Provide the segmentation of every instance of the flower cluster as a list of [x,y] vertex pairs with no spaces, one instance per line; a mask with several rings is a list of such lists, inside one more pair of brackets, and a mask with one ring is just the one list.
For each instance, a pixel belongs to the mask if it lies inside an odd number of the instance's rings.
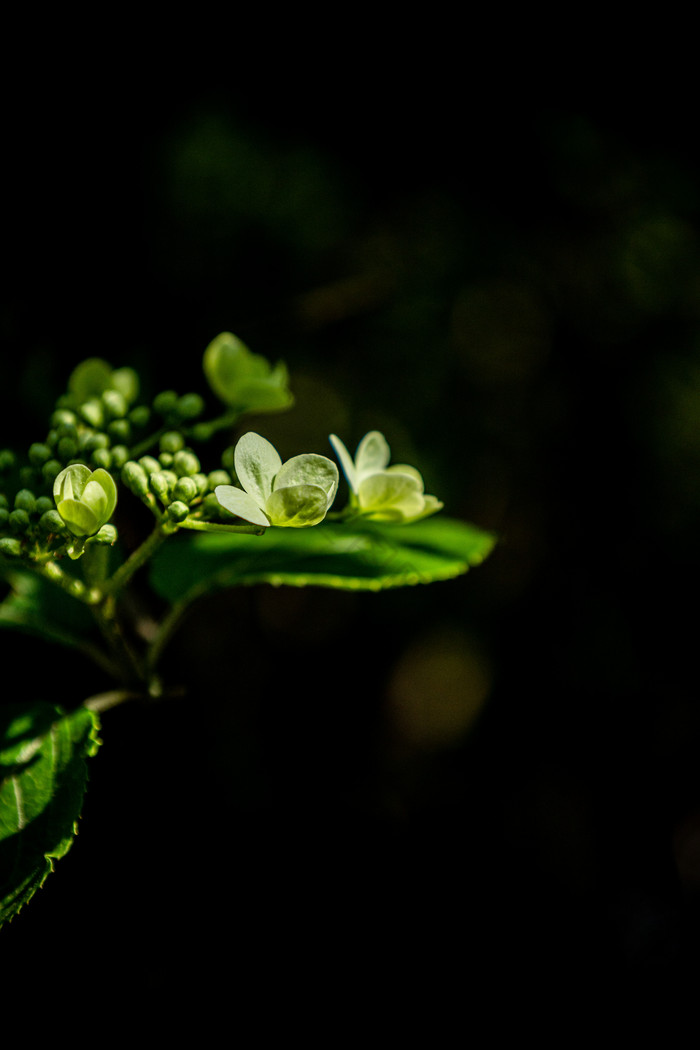
[[[335,498],[339,478],[338,469],[332,461],[318,454],[298,455],[284,463],[272,443],[253,432],[241,436],[234,453],[235,473],[240,486],[222,485],[216,487],[214,495],[223,509],[242,520],[263,527],[271,525],[305,527],[317,524],[325,518]],[[364,517],[372,521],[403,523],[413,522],[439,511],[444,505],[432,495],[425,494],[422,476],[415,468],[407,465],[389,466],[390,449],[383,435],[376,430],[362,438],[354,462],[342,441],[334,434],[329,439],[339,459],[350,489],[350,502],[344,517]]]
[[437,512],[444,504],[424,491],[422,475],[412,466],[390,463],[390,449],[382,433],[373,430],[361,439],[354,460],[341,439],[334,434],[328,437],[339,464],[318,453],[302,453],[284,461],[271,443],[255,432],[246,432],[213,469],[203,467],[195,448],[221,430],[231,428],[243,414],[278,412],[293,405],[285,363],[272,364],[229,332],[222,332],[206,347],[201,364],[212,393],[223,406],[213,418],[202,419],[208,405],[200,394],[163,389],[148,403],[139,403],[139,375],[131,368],[114,369],[100,358],[87,358],[71,373],[65,393],[58,399],[45,438],[30,445],[24,464],[10,450],[0,450],[0,556],[42,566],[48,559],[79,558],[89,544],[115,544],[118,535],[112,520],[116,507],[119,482],[147,506],[164,535],[179,530],[262,532],[269,527],[307,528],[321,523],[330,513],[339,488],[339,465],[348,483],[348,506],[330,516],[342,520],[361,518],[376,522],[410,523]]

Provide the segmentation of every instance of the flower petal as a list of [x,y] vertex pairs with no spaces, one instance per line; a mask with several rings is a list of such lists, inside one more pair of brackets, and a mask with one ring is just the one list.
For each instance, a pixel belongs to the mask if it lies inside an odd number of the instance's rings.
[[102,523],[89,507],[78,500],[67,498],[57,504],[58,513],[70,531],[75,536],[89,536],[96,532]]
[[390,448],[382,433],[378,431],[371,431],[364,436],[358,446],[355,458],[355,467],[357,472],[358,482],[362,482],[363,477],[384,470],[390,461]]
[[362,512],[375,520],[396,521],[405,521],[421,514],[425,505],[422,489],[414,477],[405,474],[386,471],[369,476],[361,482],[358,495]]
[[273,483],[273,490],[300,485],[311,485],[319,487],[326,493],[328,505],[333,501],[337,490],[339,479],[338,469],[334,462],[324,456],[312,453],[298,455],[286,461],[280,469]]
[[407,520],[412,522],[424,518],[437,512],[444,507],[444,503],[432,495],[424,495],[424,507],[420,514]]
[[357,480],[354,462],[342,440],[335,435],[331,433],[329,440],[339,460],[350,489],[355,493],[357,486]]
[[214,491],[217,500],[224,509],[248,522],[265,527],[270,526],[270,520],[251,495],[236,487],[227,485],[221,485],[216,487]]
[[301,484],[276,489],[271,495],[266,504],[265,509],[273,525],[279,526],[306,527],[315,525],[324,519],[328,508],[328,498],[325,490],[315,485]]
[[116,485],[110,473],[102,468],[98,468],[93,472],[83,490],[81,498],[101,519],[102,524],[106,523],[112,515],[117,503],[117,490]]
[[273,481],[282,464],[282,460],[273,445],[256,433],[248,432],[239,439],[234,454],[234,466],[240,484],[253,498],[259,507],[263,507],[272,490]]
[[413,478],[418,484],[422,493],[424,486],[424,482],[421,473],[415,468],[409,465],[403,464],[395,464],[386,468],[387,472],[407,475]]
[[84,464],[71,464],[59,473],[54,481],[53,488],[54,498],[57,504],[64,499],[80,499],[83,491],[92,474],[90,468]]

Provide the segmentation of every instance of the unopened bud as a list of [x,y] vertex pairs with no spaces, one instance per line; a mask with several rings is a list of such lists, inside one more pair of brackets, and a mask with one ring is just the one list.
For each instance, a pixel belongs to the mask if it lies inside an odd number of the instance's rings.
[[168,431],[161,436],[159,444],[161,452],[174,454],[184,448],[185,442],[183,435],[177,431]]
[[172,477],[170,472],[166,471],[155,471],[150,476],[149,480],[150,488],[163,503],[169,502],[169,496],[172,485]]
[[129,449],[124,445],[116,445],[111,448],[112,464],[113,468],[121,469],[129,459]]
[[30,520],[29,515],[25,509],[14,509],[9,515],[9,525],[13,532],[18,533],[22,533],[26,532],[30,525]]
[[197,497],[198,493],[197,485],[193,478],[185,476],[179,479],[173,490],[173,496],[174,500],[183,502],[188,504]]
[[127,414],[128,406],[125,398],[119,391],[112,389],[103,391],[101,399],[104,406],[109,417],[113,419],[118,419],[122,418]]
[[148,496],[149,492],[148,475],[142,465],[132,460],[128,460],[123,466],[121,472],[121,479],[124,484],[132,493],[140,498]]
[[30,447],[28,453],[28,457],[31,464],[40,468],[44,462],[50,458],[51,454],[51,450],[47,444],[41,443],[33,443]]
[[13,467],[15,463],[15,454],[9,449],[2,449],[0,452],[0,474],[9,472]]
[[30,515],[36,510],[36,498],[34,494],[31,490],[25,488],[18,491],[15,496],[14,503],[15,509],[20,509],[25,511]]
[[54,508],[44,512],[41,517],[38,524],[41,531],[46,534],[57,533],[62,533],[66,531],[66,526],[57,510]]
[[62,469],[63,465],[60,461],[53,459],[47,461],[42,468],[42,475],[46,481],[53,482],[54,479]]
[[194,393],[189,393],[180,397],[177,402],[175,408],[178,417],[184,420],[188,420],[193,419],[200,415],[204,409],[204,401],[200,394]]
[[145,456],[140,457],[139,462],[148,475],[160,471],[161,467],[160,463],[154,457],[145,455]]
[[168,506],[167,511],[168,516],[175,522],[181,522],[189,515],[189,508],[187,504],[181,501],[174,501]]
[[149,407],[145,405],[139,405],[132,409],[129,414],[128,418],[132,425],[137,428],[144,428],[148,423],[151,415]]
[[153,407],[156,412],[162,416],[170,415],[174,410],[178,400],[178,396],[176,392],[172,390],[166,390],[157,394],[153,401]]
[[207,478],[207,484],[209,491],[213,492],[217,485],[231,485],[232,481],[230,474],[225,470],[221,469],[210,472]]
[[113,524],[109,523],[102,526],[95,535],[89,538],[88,542],[92,544],[105,545],[113,545],[118,539],[117,529]]
[[92,453],[91,460],[95,467],[100,467],[106,470],[110,468],[112,464],[112,458],[111,451],[106,448],[98,448]]
[[16,558],[21,556],[22,548],[20,541],[12,537],[2,537],[0,540],[0,554],[10,558]]
[[92,427],[99,428],[104,425],[104,409],[100,400],[94,398],[85,402],[79,406],[78,410],[80,417]]
[[108,433],[112,440],[118,443],[122,443],[130,441],[131,437],[131,424],[128,419],[119,418],[110,422],[107,429]]
[[183,449],[175,454],[173,462],[173,468],[179,477],[191,475],[200,472],[200,463],[198,457],[190,450]]

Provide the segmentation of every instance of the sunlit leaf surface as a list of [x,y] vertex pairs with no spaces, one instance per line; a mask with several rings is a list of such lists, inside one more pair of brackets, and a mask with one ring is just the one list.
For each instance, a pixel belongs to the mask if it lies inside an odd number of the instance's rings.
[[350,590],[376,590],[455,578],[485,559],[495,544],[494,536],[472,525],[446,517],[439,517],[408,525],[327,523],[304,530],[269,528],[263,536],[201,533],[178,537],[161,548],[151,566],[151,581],[161,596],[175,602],[194,590],[203,593],[212,588],[259,583],[298,586],[311,585]]
[[12,704],[0,707],[0,924],[13,917],[41,886],[57,860],[68,852],[75,836],[87,779],[86,758],[96,752],[98,745],[97,733],[99,726],[97,715],[83,708],[67,714],[55,705],[44,703],[29,705]]

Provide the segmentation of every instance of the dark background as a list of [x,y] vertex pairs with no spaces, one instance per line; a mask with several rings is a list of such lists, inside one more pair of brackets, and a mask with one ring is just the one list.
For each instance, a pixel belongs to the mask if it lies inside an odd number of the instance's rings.
[[[155,996],[207,969],[211,944],[222,945],[231,968],[292,979],[301,952],[362,982],[405,966],[419,977],[489,971],[530,977],[585,966],[601,973],[689,970],[697,957],[700,878],[700,716],[695,675],[700,442],[700,175],[682,108],[625,91],[596,103],[594,92],[535,91],[522,74],[466,75],[460,55],[353,60],[324,52],[320,64],[235,63],[188,76],[170,62],[58,71],[34,101],[17,89],[3,103],[1,354],[0,405],[8,444],[42,438],[45,418],[74,364],[92,354],[141,370],[145,391],[202,389],[201,352],[218,331],[232,329],[256,351],[287,362],[299,403],[291,414],[255,422],[286,456],[301,450],[326,452],[331,429],[353,446],[369,428],[384,430],[396,460],[415,463],[450,514],[499,532],[500,546],[484,566],[457,581],[376,596],[259,589],[221,596],[196,611],[169,654],[166,675],[189,689],[188,699],[144,710],[127,706],[106,714],[77,842],[31,905],[2,934],[3,965],[26,966],[46,944],[72,944],[77,963],[112,975],[128,954],[130,987]],[[73,703],[75,687],[102,688],[72,657],[9,637],[3,640],[5,675],[19,657],[34,695]]]

